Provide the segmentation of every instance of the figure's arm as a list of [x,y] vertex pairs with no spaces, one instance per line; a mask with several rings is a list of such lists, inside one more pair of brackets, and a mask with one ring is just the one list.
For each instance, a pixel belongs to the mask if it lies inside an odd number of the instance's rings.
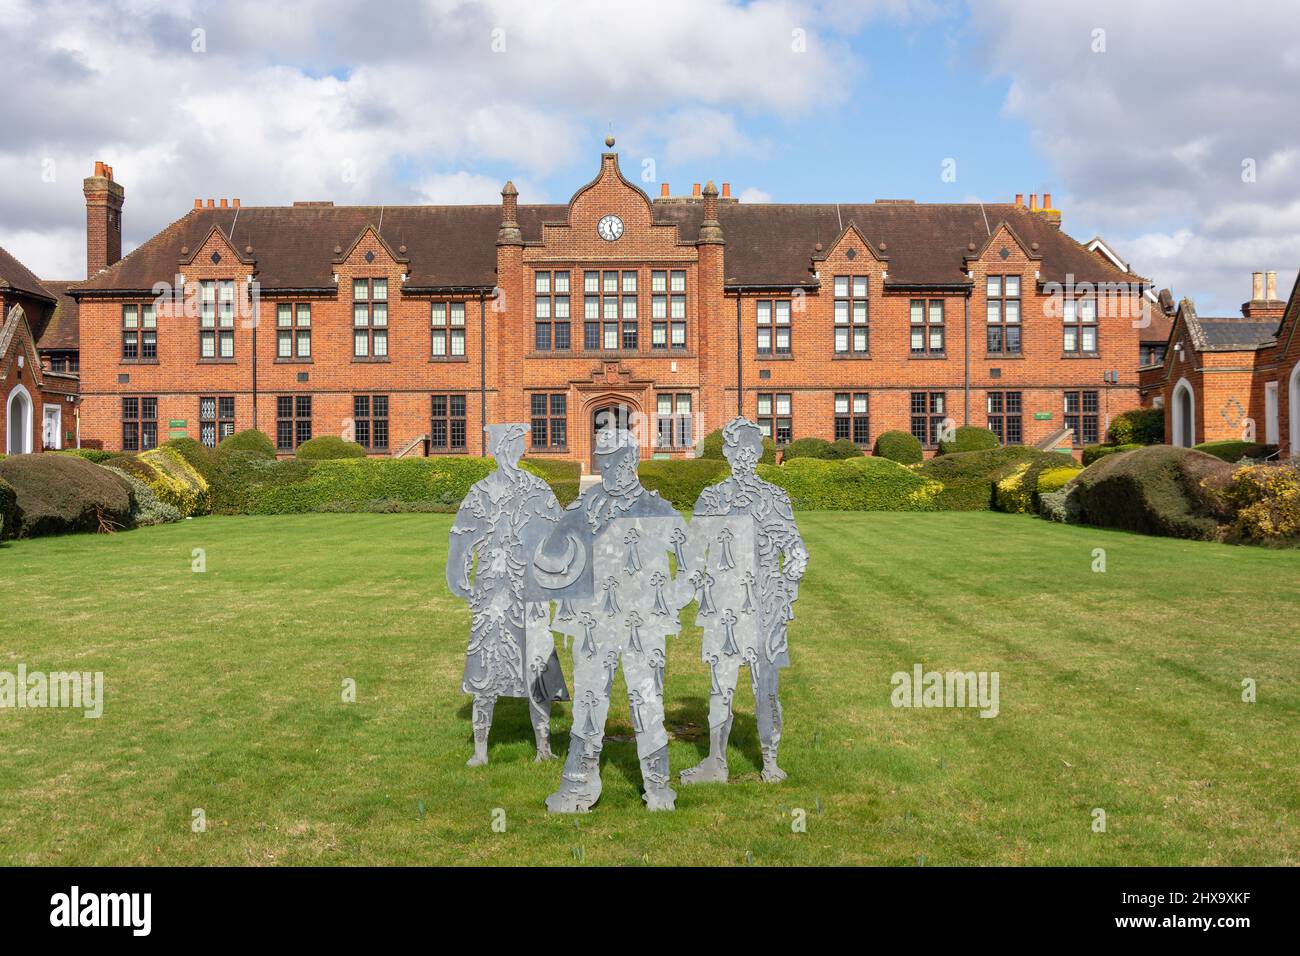
[[470,592],[470,574],[474,553],[474,547],[481,537],[480,516],[476,492],[472,492],[466,498],[457,513],[450,533],[446,575],[447,584],[452,593],[459,597],[468,597]]

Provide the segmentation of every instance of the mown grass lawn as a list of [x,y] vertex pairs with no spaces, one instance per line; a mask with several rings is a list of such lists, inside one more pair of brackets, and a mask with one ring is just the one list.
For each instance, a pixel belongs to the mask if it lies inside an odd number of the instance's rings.
[[[107,703],[99,721],[65,710],[0,710],[0,864],[918,864],[1300,864],[1300,553],[1155,539],[993,514],[818,514],[799,515],[812,555],[791,635],[793,666],[783,678],[785,784],[762,784],[751,700],[743,680],[727,787],[680,788],[675,814],[645,813],[626,707],[611,709],[603,799],[588,816],[547,816],[542,799],[557,786],[559,764],[536,765],[523,701],[500,703],[488,767],[469,770],[469,707],[458,689],[469,613],[443,586],[448,515],[316,515],[269,518],[208,518],[121,534],[27,541],[1,545],[0,669],[104,671]],[[1000,716],[982,720],[974,710],[892,708],[890,676],[919,662],[927,668],[1000,672]],[[671,646],[666,693],[674,774],[704,753],[708,680],[693,627]],[[553,725],[557,750],[567,746],[570,706],[558,706]],[[206,550],[207,573],[191,573],[192,548]],[[1242,702],[1242,679],[1257,681],[1258,703]],[[342,703],[343,679],[356,680],[357,702]],[[205,810],[207,832],[191,832],[193,809]],[[1094,807],[1106,810],[1106,833],[1093,832]],[[807,832],[792,832],[797,807],[807,812]],[[1094,573],[1094,548],[1105,549],[1106,572]],[[495,808],[505,810],[505,833],[492,829]]]

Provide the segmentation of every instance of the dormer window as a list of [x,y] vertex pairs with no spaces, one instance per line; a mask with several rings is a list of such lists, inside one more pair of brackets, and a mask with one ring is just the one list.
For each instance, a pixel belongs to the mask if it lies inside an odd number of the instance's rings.
[[353,279],[354,359],[388,360],[388,325],[387,278],[363,279]]
[[834,308],[834,349],[837,354],[867,355],[869,347],[868,277],[839,275],[833,278]]
[[986,280],[987,353],[1001,355],[1019,355],[1021,351],[1021,281],[1019,275],[990,275]]
[[234,361],[234,326],[235,284],[233,280],[205,280],[200,282],[200,348],[199,355],[201,361]]
[[1093,297],[1092,298],[1066,299],[1063,303],[1063,343],[1065,354],[1095,354],[1097,350],[1097,324],[1096,301]]

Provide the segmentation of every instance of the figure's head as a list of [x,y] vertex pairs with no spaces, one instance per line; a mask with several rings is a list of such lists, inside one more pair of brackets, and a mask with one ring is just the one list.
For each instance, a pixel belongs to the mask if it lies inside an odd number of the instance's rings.
[[743,417],[735,417],[722,429],[723,445],[723,454],[731,466],[733,471],[754,472],[763,452],[762,432],[757,425]]
[[603,484],[608,491],[623,490],[638,481],[637,472],[640,450],[635,434],[624,428],[604,427],[595,432],[595,452],[597,465]]
[[524,451],[524,437],[530,432],[530,425],[522,423],[504,423],[485,426],[488,437],[488,450],[497,461],[511,467],[516,467]]

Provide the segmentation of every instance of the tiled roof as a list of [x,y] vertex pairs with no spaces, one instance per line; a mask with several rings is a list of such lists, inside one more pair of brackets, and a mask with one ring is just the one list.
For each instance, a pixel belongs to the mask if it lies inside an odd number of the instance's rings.
[[1199,324],[1201,333],[1200,351],[1211,351],[1253,350],[1272,343],[1275,339],[1279,324],[1277,319],[1260,320],[1235,317],[1198,317],[1194,320]]
[[37,333],[37,347],[42,350],[77,350],[79,342],[79,304],[67,291],[80,284],[80,280],[44,280],[43,285],[55,297],[56,303],[42,329]]
[[8,288],[40,298],[52,300],[52,296],[35,275],[2,247],[0,247],[0,288]]
[[[194,251],[217,226],[241,254],[250,245],[263,289],[329,289],[336,247],[347,250],[367,226],[373,226],[394,251],[405,245],[410,265],[408,289],[495,286],[496,238],[502,215],[499,205],[454,206],[308,206],[195,209],[168,226],[114,266],[78,286],[83,290],[149,290],[156,281],[171,281],[178,269],[182,246]],[[901,203],[782,205],[723,202],[718,210],[725,240],[725,275],[728,285],[793,285],[810,282],[817,242],[827,248],[851,222],[877,250],[884,241],[890,284],[964,284],[964,260],[972,243],[978,250],[1003,221],[1040,258],[1038,265],[1043,281],[1136,281],[1077,243],[1042,215],[1013,204],[923,204]],[[697,240],[703,213],[700,202],[654,202],[655,219],[679,224],[682,241]],[[517,215],[525,242],[539,241],[543,222],[564,222],[567,205],[520,206]]]

